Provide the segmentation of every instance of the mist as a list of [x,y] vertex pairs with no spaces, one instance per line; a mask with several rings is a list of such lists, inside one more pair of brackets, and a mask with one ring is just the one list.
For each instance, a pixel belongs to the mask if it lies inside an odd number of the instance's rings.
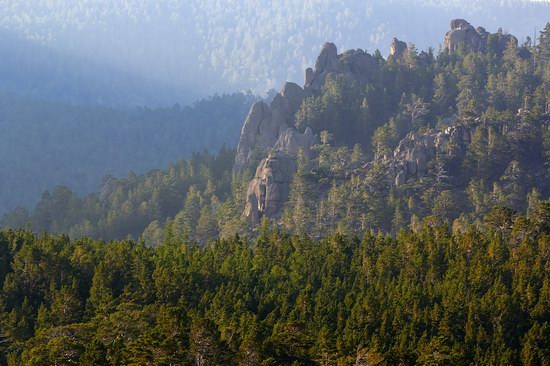
[[[465,18],[475,26],[482,26],[492,33],[505,23],[503,31],[515,34],[521,42],[542,28],[547,20],[549,3],[538,1],[462,1],[400,0],[378,1],[312,0],[259,1],[255,0],[199,0],[154,2],[143,0],[109,1],[37,1],[8,0],[0,8],[0,28],[16,40],[2,57],[13,61],[1,66],[4,76],[2,86],[5,91],[27,94],[84,104],[98,104],[121,107],[138,105],[163,106],[179,103],[187,104],[197,99],[216,93],[250,90],[257,95],[277,88],[286,80],[302,83],[304,68],[312,64],[323,42],[335,42],[341,50],[360,47],[372,53],[377,48],[386,56],[392,38],[396,37],[406,42],[415,42],[417,49],[439,48],[452,18]],[[13,74],[25,74],[28,82],[8,81]],[[37,60],[50,60],[50,65],[37,64]],[[73,85],[71,92],[67,92],[67,85]],[[29,54],[29,47],[37,51]]]

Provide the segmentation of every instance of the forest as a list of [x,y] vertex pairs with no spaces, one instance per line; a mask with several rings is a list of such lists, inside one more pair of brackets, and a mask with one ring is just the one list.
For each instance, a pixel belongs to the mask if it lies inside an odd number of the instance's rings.
[[191,241],[178,239],[175,231],[169,230],[156,249],[130,240],[106,242],[87,239],[71,240],[65,235],[34,234],[26,230],[5,230],[0,232],[0,280],[3,284],[0,300],[0,362],[9,365],[392,365],[401,364],[432,365],[547,365],[550,360],[550,201],[544,201],[523,216],[505,208],[494,208],[484,217],[483,224],[450,231],[446,225],[424,224],[413,231],[403,230],[393,237],[372,231],[354,239],[335,232],[317,241],[306,235],[287,235],[265,219],[254,241],[238,235],[199,246]]
[[[287,130],[301,139],[309,129],[317,136],[309,149],[285,155],[274,144],[260,152],[260,143],[243,169],[236,169],[236,151],[230,146],[213,153],[203,151],[143,174],[128,173],[125,178],[106,176],[101,190],[84,196],[63,185],[45,192],[34,209],[16,208],[2,217],[0,235],[0,364],[13,365],[423,365],[550,365],[550,22],[534,38],[522,41],[504,32],[488,33],[459,19],[452,22],[476,32],[475,43],[419,51],[410,43],[385,59],[380,53],[353,49],[332,57],[338,67],[325,74],[317,89],[293,88],[305,93]],[[292,176],[278,214],[263,212],[257,225],[246,214],[255,180],[279,185],[274,157],[287,161]],[[266,120],[271,123],[289,100],[287,84],[269,105],[257,104],[272,112]],[[331,47],[328,43],[315,66],[318,78]],[[347,67],[359,58],[369,62],[365,69]],[[243,127],[240,142],[254,118],[249,115]],[[364,70],[360,77],[340,70]],[[155,146],[155,140],[146,135],[141,141]],[[260,176],[265,167],[272,169],[266,180]],[[261,136],[262,124],[253,131]],[[259,191],[266,198],[265,184]]]
[[126,176],[130,170],[139,174],[184,158],[190,158],[193,152],[206,149],[217,152],[222,146],[233,146],[238,140],[239,128],[251,104],[257,98],[249,94],[240,93],[216,95],[187,106],[176,106],[159,108],[137,107],[130,109],[118,109],[96,106],[83,106],[0,93],[0,128],[4,137],[0,142],[0,153],[2,160],[0,167],[0,215],[12,210],[17,206],[32,207],[39,201],[43,192],[55,185],[70,186],[78,195],[87,194],[101,188],[104,176]]

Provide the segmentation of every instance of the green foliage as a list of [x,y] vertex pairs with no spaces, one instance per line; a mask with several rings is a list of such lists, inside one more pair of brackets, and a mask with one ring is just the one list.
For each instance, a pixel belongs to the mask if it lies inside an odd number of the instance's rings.
[[[223,148],[217,156],[204,153],[140,176],[130,173],[126,179],[107,179],[102,193],[81,197],[63,186],[46,193],[33,211],[16,210],[3,218],[2,225],[28,229],[0,231],[0,364],[314,365],[351,364],[394,365],[547,364],[550,309],[549,247],[550,229],[550,131],[548,115],[548,75],[543,46],[508,44],[505,49],[498,48],[501,32],[488,38],[485,52],[419,53],[414,50],[403,60],[375,58],[379,65],[374,81],[362,82],[331,73],[320,91],[305,99],[295,118],[298,129],[313,128],[322,138],[309,155],[300,153],[282,217],[263,218],[259,228],[250,228],[243,213],[250,173],[232,173],[233,152]],[[420,140],[429,153],[422,155],[409,146]],[[397,168],[405,168],[410,179],[398,181]],[[408,161],[391,160],[400,153],[411,155]],[[426,165],[399,166],[416,160]],[[455,135],[440,131],[452,125]],[[51,232],[36,236],[30,230]]]
[[[176,235],[186,235],[191,239],[203,243],[209,238],[217,237],[220,225],[225,222],[224,211],[221,206],[220,199],[226,200],[231,193],[231,165],[234,158],[234,151],[222,148],[216,157],[206,153],[196,154],[189,160],[170,164],[165,171],[155,170],[141,176],[130,173],[126,179],[107,179],[102,195],[94,194],[81,198],[66,187],[55,187],[51,193],[46,192],[31,214],[20,218],[13,214],[5,216],[1,224],[13,227],[25,227],[30,221],[30,228],[36,231],[47,231],[53,233],[67,233],[73,238],[88,236],[105,239],[122,239],[128,236],[139,238],[143,233],[143,241],[150,246],[160,245],[166,233],[163,227],[167,219],[173,218],[172,229]],[[243,198],[238,196],[240,203]]]
[[288,236],[264,220],[260,237],[251,242],[234,237],[227,240],[215,240],[201,247],[168,238],[154,250],[130,241],[103,242],[86,239],[70,241],[64,236],[35,235],[23,230],[0,231],[0,237],[12,244],[7,251],[9,264],[0,294],[1,354],[0,364],[34,365],[38,364],[135,365],[151,364],[176,365],[346,364],[351,363],[384,365],[397,364],[510,364],[539,365],[548,363],[550,279],[547,269],[550,231],[539,223],[547,213],[550,202],[542,201],[535,205],[529,218],[502,208],[493,209],[479,229],[471,226],[461,233],[451,234],[445,226],[422,225],[417,232],[403,231],[393,237],[368,232],[361,240],[332,233],[316,241],[306,236]]

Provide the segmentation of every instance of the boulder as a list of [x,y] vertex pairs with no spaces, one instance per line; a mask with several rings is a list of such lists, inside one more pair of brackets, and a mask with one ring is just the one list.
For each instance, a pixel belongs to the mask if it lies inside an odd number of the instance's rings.
[[451,30],[458,30],[465,29],[471,27],[470,23],[467,21],[463,19],[452,19],[450,23]]

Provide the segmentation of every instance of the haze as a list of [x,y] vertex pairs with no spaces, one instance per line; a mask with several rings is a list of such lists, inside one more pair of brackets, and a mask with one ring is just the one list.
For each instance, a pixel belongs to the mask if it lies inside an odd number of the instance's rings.
[[[321,44],[327,41],[336,42],[340,49],[363,48],[370,52],[379,49],[386,56],[393,36],[408,42],[414,41],[418,49],[438,48],[452,18],[467,18],[474,26],[483,25],[488,31],[495,31],[503,24],[507,25],[505,32],[513,33],[522,41],[535,33],[535,25],[540,29],[548,19],[549,2],[536,1],[461,1],[401,0],[379,1],[309,0],[262,1],[252,0],[171,0],[150,2],[146,0],[98,1],[0,0],[1,39],[4,52],[1,57],[2,90],[80,103],[101,104],[117,106],[186,104],[198,98],[216,93],[249,90],[256,94],[264,93],[288,80],[302,82],[304,68],[312,64]],[[73,78],[59,86],[60,70],[64,70],[63,79]],[[24,75],[24,83],[14,75]],[[67,84],[72,85],[71,92],[67,92]]]

